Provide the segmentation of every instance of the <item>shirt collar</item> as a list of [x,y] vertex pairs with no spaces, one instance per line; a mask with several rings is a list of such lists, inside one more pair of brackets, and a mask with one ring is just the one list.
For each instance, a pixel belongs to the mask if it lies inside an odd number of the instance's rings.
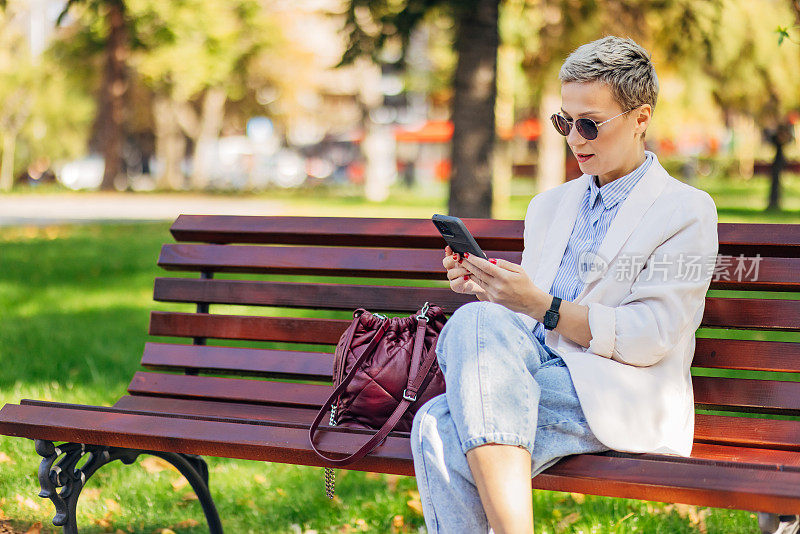
[[591,176],[589,182],[589,203],[590,207],[594,207],[598,194],[603,204],[605,209],[609,209],[625,199],[631,190],[642,176],[646,173],[652,162],[654,157],[653,153],[649,151],[645,151],[645,161],[638,167],[630,173],[611,182],[600,187],[596,182],[597,178],[596,174]]

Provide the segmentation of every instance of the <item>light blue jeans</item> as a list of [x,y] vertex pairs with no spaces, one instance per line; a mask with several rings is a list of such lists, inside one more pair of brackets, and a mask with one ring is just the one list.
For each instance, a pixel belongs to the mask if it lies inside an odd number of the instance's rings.
[[541,344],[516,313],[502,305],[486,301],[475,301],[461,306],[449,318],[439,336],[436,349],[438,362],[445,376],[446,392],[429,400],[415,413],[411,433],[411,444],[416,478],[428,533],[492,533],[465,455],[468,450],[487,443],[510,444],[526,448],[531,454],[531,477],[535,476],[567,455],[610,450],[597,439],[588,426],[566,365],[560,356],[550,348]]

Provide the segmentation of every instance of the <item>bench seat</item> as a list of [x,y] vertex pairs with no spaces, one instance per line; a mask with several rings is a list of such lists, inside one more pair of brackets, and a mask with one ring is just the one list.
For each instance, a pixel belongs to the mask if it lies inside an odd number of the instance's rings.
[[[410,314],[427,301],[441,306],[448,316],[475,297],[452,293],[444,279],[441,238],[429,220],[181,215],[170,229],[177,242],[163,245],[158,263],[164,269],[200,277],[156,277],[153,296],[157,302],[193,304],[197,311],[151,311],[149,334],[158,338],[144,344],[141,367],[114,406],[98,407],[28,399],[0,408],[0,434],[35,439],[47,474],[56,456],[44,442],[106,447],[153,453],[223,457],[314,466],[329,466],[314,453],[308,441],[308,428],[330,392],[334,347],[358,306],[380,313]],[[694,446],[690,458],[667,455],[609,452],[568,456],[531,480],[533,488],[783,514],[800,512],[800,315],[800,225],[719,224],[720,252],[717,277],[708,296],[692,365],[696,413]],[[523,221],[464,219],[488,255],[521,262]],[[347,469],[414,476],[408,432],[392,432],[383,444]],[[323,421],[318,438],[320,449],[344,455],[358,449],[368,431],[327,426]],[[733,259],[758,257],[758,276],[738,278]],[[201,459],[193,459],[199,479],[208,474]],[[212,313],[211,306],[229,306],[235,313]]]

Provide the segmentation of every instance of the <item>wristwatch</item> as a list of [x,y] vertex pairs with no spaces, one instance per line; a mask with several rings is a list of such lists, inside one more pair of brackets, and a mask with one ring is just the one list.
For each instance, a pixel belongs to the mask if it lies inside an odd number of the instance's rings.
[[558,311],[561,303],[561,299],[557,297],[553,297],[551,305],[544,315],[543,321],[543,325],[545,329],[551,330],[555,328],[559,320],[560,315]]

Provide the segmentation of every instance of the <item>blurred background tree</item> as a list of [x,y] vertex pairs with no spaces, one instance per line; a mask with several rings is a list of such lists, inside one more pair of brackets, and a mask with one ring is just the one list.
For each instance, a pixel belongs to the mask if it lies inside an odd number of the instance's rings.
[[75,158],[85,151],[89,127],[94,110],[94,103],[77,73],[61,67],[59,54],[52,49],[38,55],[33,55],[19,28],[9,23],[16,14],[13,5],[0,12],[0,103],[0,132],[2,156],[0,160],[0,190],[7,191],[11,189],[17,176],[29,169],[33,172],[40,168],[48,169],[54,160]]
[[356,58],[367,56],[377,63],[382,61],[381,55],[388,42],[399,41],[402,53],[399,62],[405,58],[412,32],[430,15],[448,18],[453,26],[456,61],[452,82],[451,118],[453,125],[450,186],[448,212],[452,215],[467,217],[491,217],[492,199],[492,157],[495,135],[495,100],[497,88],[497,68],[499,0],[431,0],[398,2],[387,0],[349,0],[346,12],[346,27],[348,44],[339,65],[351,64]]

